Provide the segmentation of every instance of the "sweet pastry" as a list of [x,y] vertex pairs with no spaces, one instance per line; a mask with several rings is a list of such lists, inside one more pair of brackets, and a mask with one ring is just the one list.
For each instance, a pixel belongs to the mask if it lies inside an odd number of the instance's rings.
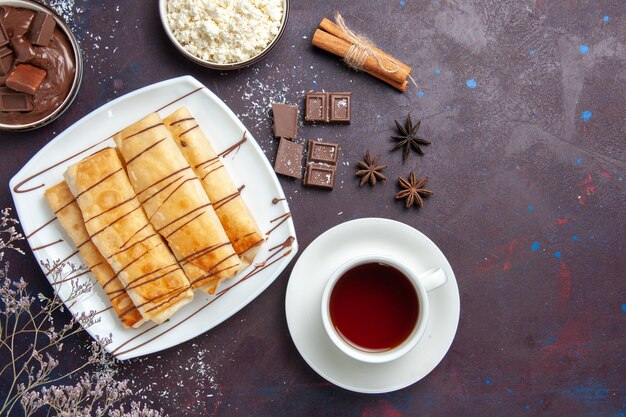
[[114,140],[125,162],[130,181],[149,220],[156,230],[166,241],[190,280],[193,288],[200,288],[212,294],[221,280],[235,275],[241,263],[228,238],[200,181],[187,161],[178,148],[171,134],[157,114],[152,114],[115,135]]
[[66,182],[64,181],[44,191],[45,196],[61,225],[77,248],[87,266],[102,286],[110,300],[114,310],[118,316],[124,327],[138,327],[145,321],[126,292],[123,285],[107,262],[93,243],[86,229],[80,209]]
[[187,108],[183,107],[164,119],[165,125],[172,134],[180,150],[200,180],[205,191],[213,205],[216,213],[235,251],[240,255],[263,242],[264,238],[253,216],[240,195],[240,191],[225,168],[220,157],[215,151],[200,127]]
[[191,300],[193,296],[189,281],[170,250],[149,221],[132,187],[119,157],[114,149],[106,148],[69,167],[65,174],[66,181],[81,210],[86,228],[92,241],[123,283],[128,294],[143,317],[161,324],[176,311]]

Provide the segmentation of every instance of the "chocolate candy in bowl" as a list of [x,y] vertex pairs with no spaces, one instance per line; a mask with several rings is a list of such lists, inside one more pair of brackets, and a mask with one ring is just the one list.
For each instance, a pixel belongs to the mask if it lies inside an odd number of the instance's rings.
[[78,43],[67,25],[52,9],[30,0],[0,0],[0,130],[17,131],[34,129],[46,125],[61,115],[69,106],[77,94],[82,78],[83,63]]
[[159,8],[162,24],[168,37],[177,49],[188,59],[207,68],[218,70],[234,70],[254,64],[266,56],[277,44],[286,28],[289,12],[289,0],[159,0]]

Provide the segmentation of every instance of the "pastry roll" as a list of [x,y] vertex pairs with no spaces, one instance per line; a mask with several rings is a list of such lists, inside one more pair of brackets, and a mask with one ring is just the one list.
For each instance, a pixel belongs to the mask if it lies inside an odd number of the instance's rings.
[[234,276],[241,262],[233,248],[199,180],[177,146],[170,133],[157,114],[152,114],[114,136],[115,141],[125,162],[130,181],[151,223],[167,242],[190,280],[193,288],[201,288],[210,293],[214,292],[221,279]]
[[263,235],[250,211],[240,196],[240,192],[222,163],[220,156],[216,154],[211,144],[187,108],[183,106],[163,121],[172,134],[179,148],[200,179],[203,187],[213,205],[216,213],[235,251],[240,255],[264,241]]
[[114,310],[118,316],[124,327],[138,327],[145,321],[126,292],[123,285],[91,240],[84,223],[81,211],[65,181],[45,190],[45,196],[61,225],[79,251],[88,267],[102,286],[110,300]]
[[189,281],[165,243],[149,222],[123,168],[122,163],[114,149],[108,148],[96,153],[69,167],[65,174],[66,180],[81,210],[86,228],[93,242],[110,265],[124,285],[128,294],[144,318],[161,324],[181,307],[190,301],[193,296]]

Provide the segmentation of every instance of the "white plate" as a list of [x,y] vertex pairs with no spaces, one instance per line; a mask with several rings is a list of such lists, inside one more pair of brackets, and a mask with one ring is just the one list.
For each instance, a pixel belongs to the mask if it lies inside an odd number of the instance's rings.
[[[294,227],[282,189],[270,164],[251,134],[247,132],[247,140],[239,149],[224,158],[224,163],[237,185],[246,184],[242,194],[262,231],[271,232],[256,256],[255,263],[221,286],[213,297],[196,290],[194,300],[177,312],[169,321],[158,326],[148,322],[138,329],[124,329],[112,310],[106,295],[99,285],[67,307],[75,314],[85,311],[98,311],[99,322],[87,329],[92,336],[112,336],[112,343],[106,348],[120,359],[136,357],[169,348],[206,332],[231,316],[245,306],[270,285],[295,255],[298,249]],[[232,111],[216,96],[193,77],[185,76],[151,85],[121,97],[99,108],[60,134],[39,152],[12,178],[10,185],[18,215],[36,259],[40,262],[67,258],[77,264],[83,263],[77,254],[72,256],[76,249],[57,222],[43,195],[45,189],[61,181],[66,168],[92,152],[107,146],[115,146],[110,136],[154,111],[165,117],[181,106],[187,106],[212,142],[217,152],[225,150],[240,140],[246,129]],[[66,300],[71,289],[70,282],[57,287],[62,299]],[[88,274],[75,279],[77,283],[94,277]],[[38,249],[60,239],[60,242]],[[291,240],[291,245],[280,245]]]
[[[459,321],[460,303],[457,283],[448,261],[436,245],[422,233],[407,225],[391,220],[375,218],[365,218],[347,222],[330,229],[312,242],[302,254],[293,269],[288,285],[286,296],[286,312],[289,331],[298,350],[307,363],[319,374],[332,383],[348,390],[365,393],[382,393],[398,390],[417,382],[433,370],[446,354],[454,338]],[[415,348],[404,356],[391,362],[379,364],[364,363],[347,356],[334,345],[325,331],[321,316],[321,298],[326,281],[339,266],[349,259],[367,254],[375,254],[392,256],[416,271],[423,271],[436,267],[442,268],[448,276],[448,283],[428,293],[430,304],[430,317],[424,336]]]

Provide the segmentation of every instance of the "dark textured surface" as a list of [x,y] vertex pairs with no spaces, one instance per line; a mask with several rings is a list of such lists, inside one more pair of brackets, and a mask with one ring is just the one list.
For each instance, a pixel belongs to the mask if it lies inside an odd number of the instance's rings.
[[[424,380],[396,393],[370,396],[351,393],[328,384],[303,362],[291,341],[285,321],[284,297],[291,266],[257,299],[217,329],[173,349],[121,365],[123,375],[131,379],[142,398],[174,415],[264,416],[269,415],[413,416],[510,415],[625,416],[626,372],[624,358],[626,307],[624,243],[626,189],[623,180],[626,163],[626,4],[622,1],[520,1],[514,0],[350,2],[293,1],[288,29],[278,47],[257,66],[227,74],[211,72],[186,61],[169,43],[161,27],[155,1],[101,2],[77,0],[69,20],[81,42],[87,60],[84,81],[74,106],[56,122],[35,132],[16,134],[0,133],[3,149],[0,154],[1,207],[12,207],[7,182],[34,153],[61,131],[107,101],[148,84],[184,74],[193,74],[235,110],[273,161],[276,148],[267,111],[272,100],[301,103],[305,90],[353,91],[352,126],[301,126],[298,141],[319,137],[342,146],[334,192],[303,188],[300,182],[281,178],[292,210],[301,250],[329,227],[354,218],[372,216],[393,218],[418,228],[440,246],[456,272],[461,294],[461,321],[455,341],[442,363]],[[410,63],[417,86],[401,94],[374,79],[344,68],[336,58],[310,48],[310,37],[319,20],[340,9],[350,25],[369,34],[384,49]],[[410,113],[422,122],[421,133],[432,142],[423,158],[413,153],[405,165],[400,151],[390,153],[393,120]],[[432,178],[429,187],[435,192],[422,209],[405,210],[393,197],[397,191],[395,179],[412,171]],[[353,165],[368,150],[381,155],[389,180],[376,188],[359,188]],[[36,290],[49,288],[32,255],[11,258],[12,275],[24,275]],[[63,366],[71,366],[77,353],[66,349]]]

